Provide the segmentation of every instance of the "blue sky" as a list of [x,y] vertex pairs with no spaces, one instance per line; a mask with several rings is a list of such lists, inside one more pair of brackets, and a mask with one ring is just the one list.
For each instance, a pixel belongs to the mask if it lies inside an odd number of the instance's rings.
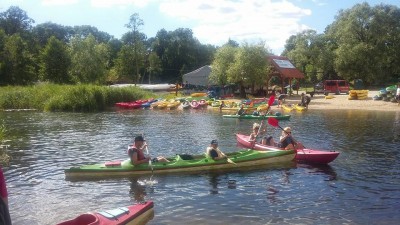
[[[124,26],[129,22],[129,17],[136,12],[144,22],[141,31],[149,37],[154,37],[159,30],[163,28],[168,31],[172,31],[178,28],[191,28],[195,36],[202,44],[211,44],[219,46],[226,42],[229,38],[240,43],[244,41],[251,43],[265,41],[267,46],[276,54],[280,54],[284,47],[285,42],[289,37],[306,29],[313,29],[320,33],[324,32],[327,25],[331,24],[340,9],[347,9],[364,1],[348,0],[0,0],[0,12],[6,11],[10,6],[18,6],[27,13],[29,17],[35,20],[35,25],[46,22],[51,22],[67,26],[82,25],[91,25],[118,38],[130,30]],[[400,7],[400,0],[368,0],[369,5],[374,6],[382,2]]]

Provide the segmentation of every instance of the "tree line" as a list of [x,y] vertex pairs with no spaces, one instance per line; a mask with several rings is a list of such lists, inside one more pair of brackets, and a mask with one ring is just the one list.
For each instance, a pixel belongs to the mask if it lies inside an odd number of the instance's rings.
[[141,83],[168,82],[172,83],[179,82],[183,74],[211,63],[216,46],[201,44],[194,36],[190,29],[180,28],[173,31],[159,30],[155,37],[149,38],[140,31],[144,23],[135,12],[125,26],[131,30],[118,39],[89,25],[71,27],[48,22],[33,26],[35,21],[27,15],[25,11],[16,6],[12,6],[7,10],[0,13],[0,85],[26,85],[41,81],[62,84],[68,84],[87,83],[100,84],[126,82]]
[[[49,22],[33,26],[34,20],[28,17],[27,13],[15,5],[0,14],[0,85],[25,85],[40,81],[45,81],[62,84],[89,83],[100,84],[126,82],[141,83],[167,82],[171,83],[180,82],[182,75],[205,65],[213,65],[210,80],[219,85],[234,83],[240,85],[242,90],[246,87],[262,86],[273,83],[282,83],[279,79],[271,75],[271,66],[265,58],[271,53],[264,42],[255,44],[240,43],[230,40],[221,47],[200,43],[189,28],[180,28],[173,31],[159,30],[155,37],[149,38],[140,31],[144,23],[135,12],[125,26],[131,30],[118,39],[91,26],[63,26]],[[396,82],[400,75],[400,10],[397,6],[381,4],[372,7],[367,3],[355,4],[351,9],[340,10],[332,23],[327,26],[323,34],[319,34],[312,29],[288,37],[282,55],[287,57],[305,74],[307,83],[314,83],[326,79],[343,79],[350,80],[361,79],[367,84],[384,84],[390,82]]]

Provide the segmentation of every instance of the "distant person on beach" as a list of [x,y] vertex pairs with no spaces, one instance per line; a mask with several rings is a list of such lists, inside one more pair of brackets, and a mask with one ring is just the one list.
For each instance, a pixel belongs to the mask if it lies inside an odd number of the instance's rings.
[[399,106],[400,104],[400,82],[397,86],[396,97],[396,99],[398,103]]
[[301,95],[301,100],[299,105],[304,107],[308,108],[308,106],[311,100],[311,98],[303,93]]

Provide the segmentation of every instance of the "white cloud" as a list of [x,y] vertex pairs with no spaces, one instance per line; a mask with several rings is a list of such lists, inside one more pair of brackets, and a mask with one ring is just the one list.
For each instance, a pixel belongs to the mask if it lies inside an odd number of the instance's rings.
[[95,7],[104,7],[102,8],[116,6],[122,7],[125,7],[129,5],[134,5],[138,7],[145,7],[151,0],[91,0],[91,5]]
[[311,10],[300,8],[285,0],[280,1],[262,0],[239,0],[235,1],[223,0],[204,0],[200,1],[194,0],[167,0],[160,3],[160,12],[170,17],[173,17],[184,21],[197,23],[192,28],[195,37],[205,43],[220,45],[228,41],[229,38],[240,42],[245,41],[251,42],[256,41],[265,40],[267,45],[274,50],[274,53],[279,53],[287,38],[292,35],[309,28],[299,22],[302,17],[311,15]]
[[79,0],[42,0],[42,3],[41,4],[45,6],[51,6],[66,5],[70,5],[75,4],[79,2]]

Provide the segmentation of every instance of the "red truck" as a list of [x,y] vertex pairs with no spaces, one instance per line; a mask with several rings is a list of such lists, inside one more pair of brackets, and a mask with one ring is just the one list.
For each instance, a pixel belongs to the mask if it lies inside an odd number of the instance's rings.
[[344,80],[325,80],[325,81],[318,84],[314,86],[314,90],[310,92],[306,92],[308,95],[309,93],[312,98],[314,94],[322,94],[327,95],[330,93],[340,94],[343,93],[348,94],[350,90],[350,87],[348,82]]

